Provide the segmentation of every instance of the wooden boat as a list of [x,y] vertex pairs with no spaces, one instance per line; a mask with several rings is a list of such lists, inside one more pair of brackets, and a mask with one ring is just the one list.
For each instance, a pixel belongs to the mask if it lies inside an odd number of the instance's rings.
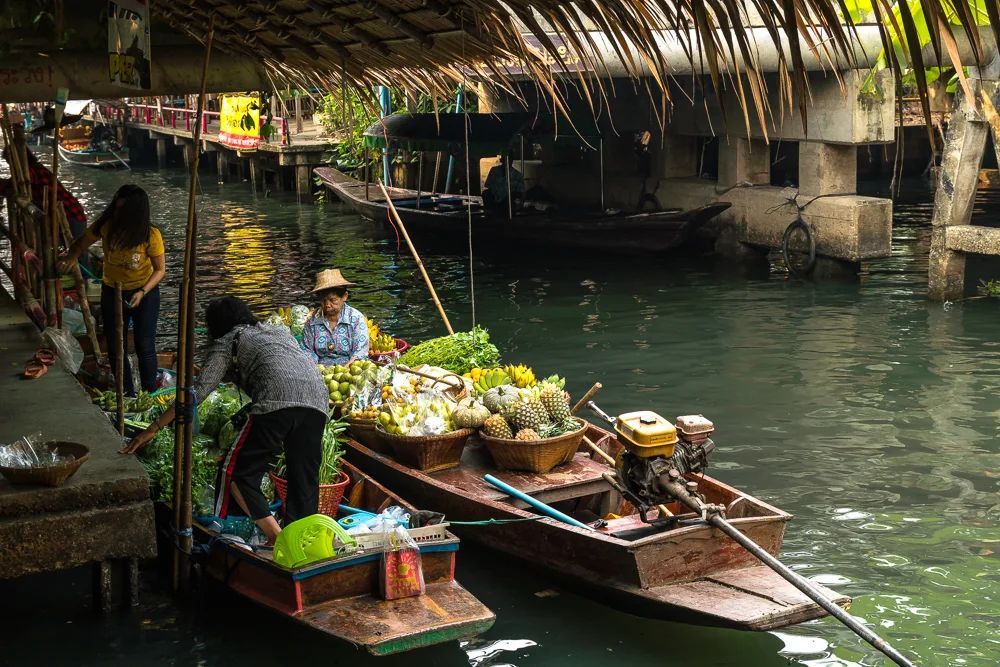
[[79,125],[61,128],[58,148],[60,159],[67,163],[84,166],[99,168],[114,168],[128,166],[129,158],[129,149],[125,147],[119,147],[114,142],[107,140],[96,143],[92,140],[92,129],[88,126]]
[[[639,213],[550,213],[527,210],[516,211],[510,220],[506,215],[484,210],[480,196],[434,195],[401,188],[388,188],[388,194],[411,236],[440,238],[448,234],[466,233],[470,205],[476,234],[486,236],[492,240],[533,244],[550,244],[607,251],[662,252],[676,247],[691,239],[698,228],[732,205],[723,201],[688,210],[679,209]],[[387,220],[388,206],[377,185],[369,185],[333,168],[321,167],[313,170],[327,188],[359,215],[376,221]]]
[[[461,532],[462,536],[550,571],[567,583],[629,612],[657,618],[747,630],[770,630],[825,616],[825,611],[721,532],[695,517],[672,529],[653,528],[641,522],[637,514],[629,512],[592,532],[550,519],[472,527]],[[486,472],[579,520],[593,520],[627,510],[619,497],[602,477],[608,466],[583,453],[547,474],[496,471],[484,446],[472,439],[458,468],[431,473],[419,472],[357,442],[349,442],[348,458],[358,467],[384,481],[428,509],[438,511],[455,520],[524,519],[534,516],[524,505],[483,481]],[[709,502],[725,504],[730,522],[772,555],[778,556],[789,514],[708,476],[692,476]],[[587,435],[602,448],[613,453],[619,445],[610,433],[592,425]],[[836,603],[846,606],[850,599],[827,589],[821,589]],[[676,503],[667,508],[677,515],[687,511]]]
[[[218,535],[198,525],[195,538],[209,548],[203,564],[205,572],[239,595],[326,634],[365,648],[374,655],[387,655],[429,645],[472,637],[488,630],[496,620],[494,614],[454,579],[455,561],[460,541],[444,528],[438,529],[439,537],[419,540],[426,591],[422,596],[386,601],[377,594],[377,571],[381,554],[372,552],[341,556],[294,569],[287,569],[274,563],[268,550],[249,551],[247,547],[214,538]],[[345,470],[352,480],[343,501],[361,509],[380,511],[391,504],[415,509],[357,468],[345,463]]]

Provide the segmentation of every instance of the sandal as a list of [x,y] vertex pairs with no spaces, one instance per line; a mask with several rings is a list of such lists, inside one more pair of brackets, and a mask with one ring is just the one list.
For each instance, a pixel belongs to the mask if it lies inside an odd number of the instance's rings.
[[47,365],[36,360],[32,360],[26,364],[23,374],[23,378],[28,379],[37,379],[46,373],[48,369]]
[[39,348],[36,352],[33,360],[46,366],[52,365],[56,359],[56,354],[51,349],[45,348]]

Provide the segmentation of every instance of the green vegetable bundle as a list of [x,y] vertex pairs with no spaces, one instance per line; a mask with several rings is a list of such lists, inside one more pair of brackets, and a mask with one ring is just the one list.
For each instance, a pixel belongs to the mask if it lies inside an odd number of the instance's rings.
[[467,373],[473,368],[492,368],[499,365],[499,352],[496,346],[489,342],[489,334],[484,328],[476,326],[471,332],[459,332],[452,335],[429,340],[412,347],[399,359],[400,363],[412,367],[426,364],[439,367],[460,375]]
[[[151,492],[154,500],[164,502],[173,502],[174,460],[174,430],[168,427],[160,430],[149,444],[139,452],[138,457],[150,479]],[[208,451],[210,446],[214,444],[214,439],[200,436],[192,443],[192,507],[195,515],[212,514],[213,508],[214,484],[218,465],[215,459]]]
[[[218,436],[224,425],[247,401],[247,397],[240,392],[235,385],[220,385],[217,389],[198,405],[197,413],[200,426],[200,433],[213,437]],[[219,443],[225,447],[229,442]]]

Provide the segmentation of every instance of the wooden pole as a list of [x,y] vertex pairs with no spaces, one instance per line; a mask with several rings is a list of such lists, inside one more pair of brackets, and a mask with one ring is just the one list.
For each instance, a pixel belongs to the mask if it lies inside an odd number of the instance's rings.
[[602,384],[598,382],[591,387],[571,409],[571,414],[575,414],[581,410],[602,388]]
[[416,208],[420,209],[421,207],[422,173],[423,173],[423,151],[420,151],[418,158],[417,188]]
[[194,405],[192,400],[194,335],[194,305],[195,301],[197,220],[196,205],[197,171],[200,159],[199,146],[204,108],[206,83],[214,34],[214,13],[208,26],[193,138],[195,149],[190,164],[189,190],[184,262],[179,309],[178,346],[178,383],[175,400],[175,412],[177,419],[175,428],[174,479],[173,491],[174,521],[178,548],[174,551],[173,584],[175,591],[188,592],[190,584],[190,556],[193,544],[191,482]]
[[56,268],[56,249],[58,245],[59,230],[57,209],[60,205],[58,201],[59,143],[59,128],[68,91],[60,88],[54,106],[54,121],[52,155],[51,184],[49,190],[49,199],[48,216],[45,222],[47,229],[48,242],[44,248],[44,264],[46,275],[47,293],[52,301],[48,304],[49,324],[57,327],[61,325],[62,306],[61,291],[59,286]]
[[[79,263],[74,263],[73,268],[73,275],[76,287],[80,297],[80,304],[88,337],[94,350],[94,356],[99,364],[101,357],[99,341],[97,336],[96,329],[91,313],[89,298],[86,292],[86,286]],[[68,248],[73,242],[72,233],[64,209],[60,209],[60,214],[59,218],[65,242]]]
[[115,333],[116,367],[115,371],[116,387],[116,416],[119,433],[124,436],[124,376],[125,342],[122,286],[120,282],[115,282]]
[[431,295],[432,299],[435,304],[449,334],[454,334],[454,331],[433,286],[421,259],[410,238],[405,226],[396,209],[383,183],[380,179],[378,183],[387,204],[390,212],[395,222],[399,227],[406,242],[417,264]]

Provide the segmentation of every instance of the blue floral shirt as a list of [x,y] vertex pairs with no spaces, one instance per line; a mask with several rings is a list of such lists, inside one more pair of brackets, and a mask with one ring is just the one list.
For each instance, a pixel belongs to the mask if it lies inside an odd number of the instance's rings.
[[337,325],[331,329],[330,323],[321,312],[316,313],[306,323],[303,330],[302,347],[316,363],[324,365],[345,365],[353,359],[367,358],[369,351],[369,337],[366,319],[362,313],[348,304],[344,304]]

